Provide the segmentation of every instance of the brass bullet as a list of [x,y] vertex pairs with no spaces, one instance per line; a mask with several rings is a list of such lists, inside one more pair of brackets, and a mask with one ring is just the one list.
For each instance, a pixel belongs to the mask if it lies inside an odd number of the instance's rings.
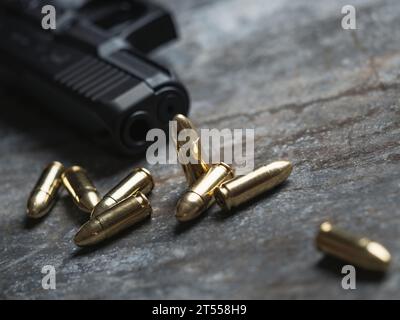
[[[182,168],[189,186],[190,186],[209,170],[211,166],[205,162],[202,156],[203,151],[202,151],[200,135],[197,132],[195,127],[190,119],[181,114],[179,114],[174,117],[174,119],[176,127],[177,137],[174,137],[174,142],[176,147],[178,158],[179,163],[181,163]],[[184,141],[175,140],[179,135],[179,133],[186,129],[193,130],[192,134],[196,136],[194,140],[193,144],[190,148],[191,155],[191,161],[185,165],[182,160],[187,150],[180,148],[188,142]]]
[[97,204],[92,213],[91,217],[97,216],[106,210],[112,207],[124,199],[140,191],[141,192],[146,195],[151,192],[154,186],[154,182],[152,177],[150,173],[147,169],[143,168],[136,168],[115,187],[104,196],[101,201]]
[[341,259],[349,263],[363,268],[367,270],[382,272],[386,271],[391,261],[391,256],[387,249],[380,244],[363,237],[359,237],[348,233],[335,227],[330,222],[324,222],[320,227],[316,240],[316,245],[319,250],[323,252]]
[[79,209],[85,212],[91,213],[94,208],[100,201],[100,196],[92,182],[87,175],[87,171],[78,166],[74,166],[65,170],[62,176],[63,185],[67,190],[75,203]]
[[64,166],[59,162],[53,162],[45,168],[30,195],[27,206],[27,215],[31,218],[38,218],[42,217],[48,213],[54,204],[58,193],[59,188],[61,184],[61,176],[64,170]]
[[75,244],[82,247],[96,244],[143,220],[151,215],[152,209],[147,197],[140,192],[123,200],[111,208],[99,215],[92,218],[82,226],[74,238]]
[[234,174],[234,170],[228,165],[224,163],[219,163],[221,164],[214,165],[208,172],[195,182],[178,202],[176,212],[176,218],[182,222],[188,221],[196,218],[209,207],[212,202],[215,188],[225,181],[233,178]]
[[284,182],[289,176],[292,170],[292,164],[287,161],[277,161],[267,165],[263,166],[248,174],[225,182],[215,190],[214,194],[217,204],[223,209],[227,211],[234,207],[238,206],[275,187]]

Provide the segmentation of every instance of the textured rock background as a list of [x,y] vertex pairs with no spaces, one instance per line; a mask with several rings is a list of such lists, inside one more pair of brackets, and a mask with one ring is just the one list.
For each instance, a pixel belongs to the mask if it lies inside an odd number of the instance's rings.
[[[204,218],[185,228],[180,228],[174,218],[175,204],[186,185],[179,166],[148,166],[145,161],[122,158],[101,149],[24,101],[1,93],[0,124],[0,298],[7,298],[364,298],[400,298],[400,101],[400,2],[396,0],[335,1],[193,0],[161,0],[175,13],[181,32],[181,41],[155,54],[172,66],[189,88],[192,98],[192,117],[199,127],[234,128],[256,128],[255,163],[260,165],[275,159],[286,158],[293,161],[295,169],[289,182],[280,189],[228,216],[222,216],[215,207]],[[86,167],[102,192],[106,191],[135,166],[146,166],[153,172],[157,184],[151,198],[155,213],[150,221],[95,249],[82,250],[75,247],[71,239],[86,217],[75,209],[65,192],[50,216],[35,224],[27,222],[24,217],[26,199],[43,165],[55,159],[71,164],[80,164]],[[345,291],[341,288],[340,264],[326,259],[315,250],[313,242],[318,224],[329,218],[339,225],[382,242],[393,254],[392,268],[384,278],[358,272],[357,290]],[[356,6],[358,29],[350,32],[341,28],[341,7],[350,3]],[[44,291],[41,287],[41,267],[48,264],[55,265],[57,272],[57,290]]]

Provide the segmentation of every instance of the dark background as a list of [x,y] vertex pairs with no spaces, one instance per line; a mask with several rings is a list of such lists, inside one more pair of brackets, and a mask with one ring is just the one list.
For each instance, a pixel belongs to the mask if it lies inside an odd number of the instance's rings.
[[[255,162],[258,166],[283,157],[294,162],[294,171],[288,183],[266,197],[225,217],[214,208],[200,220],[186,227],[179,227],[174,217],[175,205],[186,186],[180,166],[163,165],[149,166],[146,161],[120,157],[98,147],[55,119],[39,112],[31,101],[13,97],[6,93],[0,93],[0,298],[154,298],[158,299],[227,298],[400,298],[400,213],[399,209],[400,167],[400,78],[400,2],[396,0],[381,1],[237,0],[159,0],[174,12],[181,32],[181,40],[155,54],[174,68],[190,91],[192,99],[192,118],[198,127],[235,128],[256,128]],[[134,167],[145,166],[154,174],[156,186],[150,199],[155,212],[151,220],[94,249],[84,250],[75,247],[72,238],[87,217],[75,208],[65,192],[50,215],[36,224],[25,220],[25,208],[28,195],[43,167],[52,160],[59,160],[68,165],[79,164],[87,168],[102,194],[107,191]],[[384,278],[358,272],[356,291],[346,291],[341,288],[340,263],[326,259],[313,247],[317,228],[326,218],[353,232],[366,235],[383,243],[393,254],[392,267]],[[358,31],[341,29],[341,7],[347,4],[356,5]],[[57,290],[46,291],[41,288],[41,267],[54,264],[57,272]]]

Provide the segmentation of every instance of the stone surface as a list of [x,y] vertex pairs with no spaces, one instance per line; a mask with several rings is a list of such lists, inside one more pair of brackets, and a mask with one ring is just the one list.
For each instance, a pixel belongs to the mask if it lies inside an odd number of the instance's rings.
[[[192,118],[200,128],[256,128],[255,164],[261,165],[275,159],[287,158],[293,161],[295,168],[289,182],[278,190],[227,216],[221,215],[215,207],[203,218],[186,227],[179,227],[174,217],[175,204],[185,188],[183,175],[179,166],[147,165],[146,161],[123,158],[99,148],[49,116],[41,113],[28,101],[1,93],[0,126],[0,297],[9,299],[58,298],[127,298],[132,299],[163,298],[400,298],[400,101],[400,2],[396,0],[351,1],[357,10],[357,31],[341,29],[341,8],[350,1],[230,0],[159,0],[174,12],[181,31],[181,41],[156,53],[157,58],[169,62],[189,88],[192,98]],[[106,192],[134,166],[145,166],[153,172],[157,184],[151,198],[154,213],[151,220],[96,248],[83,250],[73,246],[72,237],[87,217],[76,210],[65,192],[49,216],[35,224],[25,221],[25,204],[29,193],[43,166],[53,159],[86,167],[102,192]],[[382,277],[358,272],[357,290],[346,291],[341,288],[340,263],[324,258],[314,247],[314,239],[318,225],[327,218],[345,228],[380,241],[393,253],[393,263],[387,275]],[[57,271],[57,289],[45,291],[41,286],[43,265],[54,265]]]

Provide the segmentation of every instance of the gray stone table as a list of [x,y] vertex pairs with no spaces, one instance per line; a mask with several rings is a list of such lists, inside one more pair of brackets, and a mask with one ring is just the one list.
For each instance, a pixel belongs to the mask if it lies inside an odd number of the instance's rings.
[[[185,227],[179,227],[174,217],[175,204],[185,189],[184,177],[178,165],[147,165],[146,160],[124,158],[102,149],[47,114],[39,113],[33,103],[2,92],[0,99],[0,297],[10,299],[96,298],[163,299],[198,298],[400,298],[400,2],[396,0],[333,1],[245,0],[159,0],[175,13],[181,33],[180,41],[154,54],[172,66],[190,90],[192,101],[191,116],[200,128],[255,128],[255,166],[280,158],[290,159],[296,166],[288,184],[229,215],[222,215],[215,207],[198,221]],[[56,159],[70,165],[76,163],[86,167],[103,194],[134,166],[144,166],[153,172],[157,184],[150,198],[155,212],[150,220],[95,249],[84,250],[75,247],[71,239],[86,217],[76,209],[64,192],[51,215],[35,224],[25,220],[25,204],[29,193],[43,165]],[[318,225],[327,218],[342,227],[366,235],[383,243],[393,254],[393,264],[385,277],[358,272],[356,290],[342,290],[341,263],[323,257],[313,246]],[[342,30],[341,25],[341,8],[350,2],[357,8],[357,30]],[[56,266],[57,290],[42,290],[43,265]]]

